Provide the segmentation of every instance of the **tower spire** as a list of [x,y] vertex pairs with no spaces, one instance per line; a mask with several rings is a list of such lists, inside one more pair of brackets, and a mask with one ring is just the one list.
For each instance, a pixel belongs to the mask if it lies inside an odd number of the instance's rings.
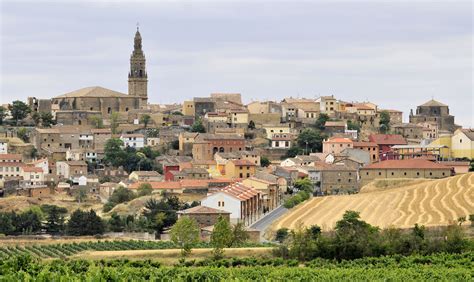
[[133,96],[137,96],[141,98],[140,107],[146,106],[147,102],[147,79],[146,62],[144,53],[142,49],[142,39],[141,35],[139,31],[139,24],[137,21],[137,30],[135,34],[134,41],[134,48],[132,54],[130,58],[130,71],[128,77],[129,91],[129,95]]

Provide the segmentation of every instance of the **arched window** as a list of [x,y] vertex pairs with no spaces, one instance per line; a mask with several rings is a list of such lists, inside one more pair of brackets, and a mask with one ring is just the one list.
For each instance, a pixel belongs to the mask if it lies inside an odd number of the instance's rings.
[[110,114],[111,112],[111,107],[108,107],[107,109],[107,113]]

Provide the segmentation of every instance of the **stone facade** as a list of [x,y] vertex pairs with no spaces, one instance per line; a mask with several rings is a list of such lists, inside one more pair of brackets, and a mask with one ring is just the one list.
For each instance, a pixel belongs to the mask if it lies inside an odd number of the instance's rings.
[[130,96],[140,97],[140,108],[146,107],[148,98],[147,89],[147,82],[146,61],[144,53],[142,49],[142,39],[138,27],[134,40],[134,49],[130,59],[130,71],[128,77],[128,91]]
[[439,130],[445,130],[453,132],[460,127],[454,124],[454,116],[449,114],[449,106],[434,100],[431,100],[417,107],[415,115],[412,110],[410,113],[409,120],[410,123],[417,124],[425,122],[434,122],[438,124]]

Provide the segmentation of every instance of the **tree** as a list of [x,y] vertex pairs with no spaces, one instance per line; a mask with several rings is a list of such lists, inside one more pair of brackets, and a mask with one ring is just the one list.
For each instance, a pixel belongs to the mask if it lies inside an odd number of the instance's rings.
[[474,170],[474,160],[471,160],[469,170],[469,172],[473,172]]
[[149,124],[150,120],[151,120],[151,116],[147,114],[145,114],[141,116],[140,121],[140,122],[144,124],[144,128],[146,129],[148,124]]
[[34,112],[31,116],[31,118],[32,118],[34,122],[36,127],[38,127],[39,126],[41,121],[41,117],[39,113],[38,112]]
[[67,213],[67,209],[65,208],[59,207],[55,205],[42,205],[41,208],[46,215],[46,220],[45,227],[46,233],[54,235],[58,235],[63,234],[65,227],[65,220],[64,218]]
[[380,114],[379,126],[380,132],[384,134],[390,131],[390,116],[388,112],[386,111],[382,111]]
[[203,124],[201,119],[197,119],[193,124],[191,128],[191,132],[205,133],[206,131],[206,130]]
[[41,112],[40,115],[43,127],[49,127],[55,123],[53,119],[53,114],[52,116],[51,112]]
[[293,145],[288,151],[287,150],[285,157],[290,158],[292,158],[303,153],[303,149],[298,146]]
[[97,115],[92,115],[94,116],[89,116],[89,122],[92,123],[93,126],[98,129],[103,128],[103,120],[101,116]]
[[27,143],[28,141],[29,143],[29,138],[28,134],[27,129],[22,127],[17,130],[17,137],[21,139],[22,140]]
[[22,101],[16,100],[17,101],[13,101],[11,105],[9,105],[9,109],[14,120],[15,120],[16,124],[17,126],[18,124],[18,122],[22,120],[27,117],[27,116],[31,111],[30,107]]
[[228,220],[221,216],[219,216],[217,222],[214,226],[211,236],[210,241],[211,245],[214,247],[213,252],[215,259],[222,258],[223,254],[223,248],[231,246],[233,237],[232,229],[230,224]]
[[103,209],[105,213],[109,211],[115,206],[118,204],[126,202],[133,200],[136,196],[134,192],[131,190],[122,186],[120,186],[116,189],[115,189],[111,196],[109,197],[108,202],[104,205]]
[[323,130],[325,129],[325,123],[330,119],[328,115],[324,113],[321,113],[316,121],[314,125],[316,129]]
[[111,217],[108,222],[109,229],[113,232],[122,232],[125,228],[125,223],[123,219],[116,213],[114,213],[116,212],[112,213]]
[[118,121],[119,117],[119,113],[117,112],[112,112],[110,116],[110,118],[111,130],[112,134],[117,134],[117,129],[119,124]]
[[322,143],[326,136],[318,131],[313,129],[305,129],[298,135],[297,142],[298,146],[305,149],[305,153],[308,154],[311,152],[321,152],[322,150]]
[[249,236],[243,223],[241,222],[239,222],[233,226],[232,231],[232,240],[231,245],[232,247],[236,247],[241,245],[245,243],[249,238]]
[[95,213],[92,209],[88,212],[77,209],[72,213],[70,218],[67,224],[66,231],[68,235],[78,236],[103,234],[105,230],[105,225],[101,218]]
[[268,167],[271,163],[269,159],[267,158],[269,157],[263,156],[262,156],[260,160],[261,166],[264,167]]
[[281,243],[283,243],[288,237],[289,233],[289,229],[287,228],[279,228],[276,233],[275,240]]
[[75,198],[78,203],[81,203],[87,199],[87,192],[88,188],[86,187],[80,187],[77,192]]
[[301,179],[299,179],[295,181],[294,186],[299,191],[305,191],[309,193],[313,193],[313,184],[310,179],[306,177],[307,178]]
[[170,233],[171,237],[171,241],[180,246],[182,250],[181,253],[184,258],[191,253],[191,248],[193,244],[199,243],[199,238],[200,234],[199,227],[196,221],[188,216],[181,216],[171,229]]
[[6,110],[4,107],[0,106],[0,125],[3,125],[3,122],[6,116],[7,115]]
[[252,120],[251,119],[248,125],[248,129],[251,129],[252,130],[256,128],[255,124],[256,123]]
[[347,129],[350,130],[357,130],[359,133],[361,129],[361,127],[360,123],[356,122],[351,121],[353,120],[348,120],[347,123]]
[[112,138],[108,140],[107,141],[104,148],[104,161],[105,163],[113,166],[116,167],[120,166],[124,164],[126,160],[126,154],[122,148],[124,144],[122,140],[118,138]]
[[138,187],[137,192],[139,197],[149,195],[151,195],[153,191],[151,184],[147,183],[143,183]]

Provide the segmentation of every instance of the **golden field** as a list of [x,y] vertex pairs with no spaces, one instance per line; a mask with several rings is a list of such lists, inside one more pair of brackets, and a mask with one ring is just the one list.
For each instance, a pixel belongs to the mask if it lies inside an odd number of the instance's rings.
[[406,183],[401,186],[384,189],[369,189],[355,195],[330,196],[313,198],[295,207],[273,224],[272,231],[284,227],[292,229],[300,222],[306,226],[317,224],[325,231],[332,230],[345,211],[352,210],[360,212],[361,218],[371,224],[382,228],[391,227],[405,228],[412,227],[416,223],[427,226],[436,226],[447,225],[462,216],[474,215],[474,172],[437,180],[428,180]]

